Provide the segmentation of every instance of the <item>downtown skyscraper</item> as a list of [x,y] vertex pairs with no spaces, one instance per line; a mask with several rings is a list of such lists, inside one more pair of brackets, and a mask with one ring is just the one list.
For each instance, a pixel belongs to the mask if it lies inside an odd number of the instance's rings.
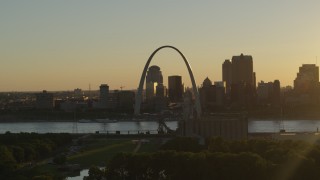
[[182,82],[182,77],[180,76],[174,75],[176,76],[169,76],[168,79],[168,91],[169,98],[171,102],[181,102],[183,98],[183,87],[184,89]]
[[233,56],[231,62],[229,60],[225,60],[222,66],[222,75],[223,79],[226,83],[226,89],[227,97],[230,101],[232,103],[239,107],[246,107],[250,106],[254,102],[254,98],[256,93],[256,79],[255,74],[253,71],[253,58],[249,55],[245,55],[241,54],[240,56]]
[[319,67],[314,64],[303,64],[300,68],[299,66],[299,71],[295,80],[294,81],[294,88],[295,92],[301,94],[305,93],[310,94],[317,90],[319,86]]
[[162,73],[160,69],[160,67],[154,65],[154,66],[149,67],[148,72],[147,70],[146,81],[146,99],[149,100],[150,100],[156,96],[157,92],[157,87],[159,84],[158,90],[159,88],[159,87],[163,87],[163,78]]

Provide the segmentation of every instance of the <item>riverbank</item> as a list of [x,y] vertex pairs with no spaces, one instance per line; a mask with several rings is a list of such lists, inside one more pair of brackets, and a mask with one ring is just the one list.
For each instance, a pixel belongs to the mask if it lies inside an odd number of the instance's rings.
[[[136,119],[132,118],[134,119],[122,119],[116,120],[113,122],[99,122],[95,120],[90,120],[84,119],[88,121],[83,122],[83,120],[48,120],[18,120],[20,119],[12,120],[0,120],[0,123],[39,123],[44,122],[42,123],[50,122],[54,122],[58,123],[61,122],[78,123],[84,124],[91,123],[98,123],[105,124],[121,122],[158,122],[158,120],[146,119]],[[173,122],[178,120],[166,120],[166,122]]]
[[[128,119],[110,119],[112,120],[116,120],[113,122],[99,122],[94,119],[83,119],[79,121],[80,120],[66,119],[52,119],[48,120],[40,119],[0,119],[0,123],[32,123],[51,122],[60,122],[79,123],[83,124],[90,123],[107,123],[126,122],[158,122],[158,120],[146,119],[126,118]],[[269,117],[261,118],[263,117],[250,117],[249,116],[248,121],[293,121],[297,120],[302,121],[307,120],[305,121],[314,120],[320,120],[320,117],[298,117],[294,118],[294,117],[285,118],[277,117],[273,118]],[[176,121],[178,120],[171,119],[165,121],[168,122]],[[89,120],[85,122],[83,122],[81,121],[84,120]]]

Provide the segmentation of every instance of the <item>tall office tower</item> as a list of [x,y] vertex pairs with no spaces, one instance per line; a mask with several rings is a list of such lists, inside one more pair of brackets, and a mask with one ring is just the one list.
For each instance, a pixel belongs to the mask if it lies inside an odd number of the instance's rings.
[[256,74],[257,73],[253,72],[253,87],[255,91],[257,87],[256,86]]
[[159,83],[156,87],[156,97],[160,97],[161,98],[165,97],[165,86],[161,83]]
[[253,60],[252,56],[246,55],[241,54],[240,56],[233,56],[232,59],[232,74],[231,95],[231,101],[237,103],[239,107],[247,107],[252,106],[255,100],[254,100],[256,92],[255,83],[255,74],[253,71]]
[[319,67],[314,64],[303,64],[300,68],[299,66],[299,71],[295,80],[294,81],[294,91],[300,94],[308,93],[309,94],[314,93],[319,85]]
[[117,108],[120,110],[118,111],[127,112],[133,111],[134,104],[135,98],[135,93],[132,91],[118,91],[118,100],[117,105],[118,103]]
[[281,91],[280,82],[279,80],[275,80],[273,83],[273,105],[275,106],[279,106],[281,103]]
[[168,77],[168,81],[169,87],[168,85],[169,91],[169,98],[171,102],[181,102],[183,97],[183,91],[182,78],[183,77],[175,75],[177,76],[170,76]]
[[168,101],[166,94],[166,87],[161,83],[159,83],[156,88],[156,95],[155,100],[153,105],[155,112],[160,112],[166,109],[167,109],[167,105]]
[[101,108],[107,108],[109,95],[109,86],[106,84],[101,84],[100,87],[100,102],[99,100]]
[[204,112],[208,112],[213,110],[213,106],[216,100],[216,86],[212,84],[212,81],[207,77],[203,82],[201,89],[200,87],[199,90],[200,100],[202,109]]
[[232,84],[244,83],[249,84],[253,86],[254,82],[253,65],[253,61],[252,56],[245,55],[241,54],[240,56],[233,56],[232,59]]
[[225,83],[226,81],[226,93],[229,94],[231,90],[232,78],[232,65],[231,61],[227,59],[228,60],[225,60],[222,66],[222,78]]
[[156,96],[156,88],[158,84],[163,83],[163,78],[161,70],[160,72],[160,67],[154,65],[154,66],[149,67],[148,72],[147,70],[146,81],[146,99],[149,100]]
[[226,91],[226,82],[222,81],[215,81],[214,84],[216,88],[216,104],[217,106],[221,106],[225,105]]

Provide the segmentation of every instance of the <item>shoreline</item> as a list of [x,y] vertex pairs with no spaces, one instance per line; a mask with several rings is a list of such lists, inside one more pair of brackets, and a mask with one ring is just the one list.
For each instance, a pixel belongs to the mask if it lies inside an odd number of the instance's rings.
[[[79,122],[79,120],[73,121],[75,120],[0,120],[0,123],[32,123],[53,122],[58,122],[56,123],[62,122],[79,123],[83,124],[92,123],[101,123],[101,124],[105,123],[109,123],[126,122],[159,122],[156,120],[133,120],[127,119],[129,120],[118,120],[114,122],[98,122],[94,120],[92,120],[89,122]],[[171,122],[176,121],[178,120],[169,120],[165,122]],[[90,120],[89,118],[88,120]]]
[[[127,122],[157,122],[157,120],[145,120],[147,119],[139,120],[125,119],[118,120],[115,122],[98,122],[94,120],[88,119],[86,119],[91,121],[89,122],[79,122],[79,120],[70,120],[66,119],[62,120],[33,120],[20,120],[16,119],[12,120],[13,119],[8,120],[0,119],[0,123],[39,123],[58,122],[56,123],[62,122],[79,123],[83,124],[90,123],[108,123]],[[256,118],[252,117],[247,119],[249,120],[247,121],[320,121],[320,118],[303,118],[299,117],[295,118],[283,118],[285,119],[277,118]],[[177,120],[169,120],[165,122],[179,121]]]

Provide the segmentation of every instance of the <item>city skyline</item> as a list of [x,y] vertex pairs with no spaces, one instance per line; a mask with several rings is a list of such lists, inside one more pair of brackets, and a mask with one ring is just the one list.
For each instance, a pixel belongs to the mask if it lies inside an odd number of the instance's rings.
[[[229,59],[242,53],[253,56],[254,70],[257,82],[263,81],[267,82],[279,79],[282,86],[292,85],[301,64],[316,64],[316,58],[319,54],[320,36],[320,26],[316,23],[320,13],[317,9],[320,2],[279,1],[261,2],[254,2],[246,1],[240,2],[232,1],[226,2],[208,1],[198,2],[186,1],[180,6],[182,1],[168,2],[148,2],[144,1],[130,2],[109,2],[61,1],[51,2],[19,1],[11,2],[0,2],[0,21],[2,25],[0,32],[0,57],[1,61],[0,74],[0,91],[41,91],[71,90],[75,88],[88,89],[90,83],[93,90],[98,88],[100,84],[107,83],[111,89],[120,89],[121,85],[128,89],[137,89],[139,78],[145,62],[154,49],[163,45],[172,45],[180,49],[191,64],[198,87],[207,76],[214,81],[222,81],[222,73],[221,66],[225,59]],[[164,76],[177,75],[188,77],[187,72],[177,54],[170,49],[162,51],[154,57],[153,63],[161,67]],[[185,85],[191,87],[190,81],[185,78]]]

